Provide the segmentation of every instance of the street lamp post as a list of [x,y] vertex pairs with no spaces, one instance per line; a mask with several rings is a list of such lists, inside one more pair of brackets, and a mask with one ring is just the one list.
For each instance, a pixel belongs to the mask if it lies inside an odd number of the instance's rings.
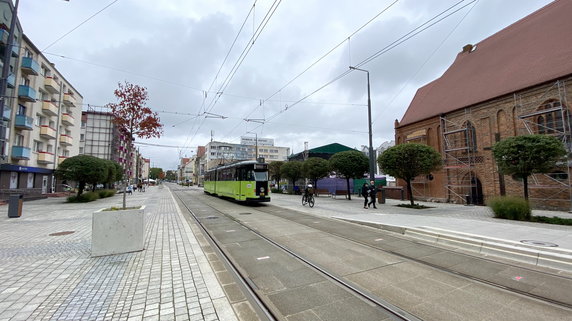
[[258,146],[257,133],[255,132],[248,132],[246,133],[255,134],[255,160],[258,161]]
[[375,158],[373,149],[372,136],[372,131],[371,108],[370,85],[369,71],[350,66],[349,68],[352,70],[362,71],[367,73],[367,80],[368,102],[368,119],[369,141],[369,168],[370,180],[375,181]]

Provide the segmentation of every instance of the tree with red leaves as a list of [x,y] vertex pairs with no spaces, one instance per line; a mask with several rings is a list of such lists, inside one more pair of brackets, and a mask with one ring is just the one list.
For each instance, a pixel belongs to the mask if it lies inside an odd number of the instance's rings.
[[[118,89],[114,90],[114,94],[118,100],[118,103],[110,103],[105,106],[110,107],[114,118],[114,123],[118,126],[120,130],[125,132],[127,136],[127,146],[129,151],[128,155],[132,155],[132,143],[136,137],[145,139],[154,137],[159,138],[163,132],[162,130],[163,126],[160,122],[158,115],[146,106],[148,99],[147,88],[125,82],[126,84],[118,83]],[[124,188],[123,209],[126,205],[125,198],[125,190]]]
[[145,106],[148,99],[147,88],[125,82],[125,84],[118,83],[118,88],[114,92],[114,94],[120,102],[107,104],[107,107],[110,107],[114,116],[114,123],[119,127],[125,129],[134,141],[135,136],[142,138],[150,138],[155,137],[159,138],[162,134],[163,127],[157,114],[153,112],[150,108]]

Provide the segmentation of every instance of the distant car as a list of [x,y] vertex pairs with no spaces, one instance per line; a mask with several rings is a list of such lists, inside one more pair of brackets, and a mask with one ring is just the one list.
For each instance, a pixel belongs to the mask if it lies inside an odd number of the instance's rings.
[[73,191],[73,189],[70,185],[66,184],[62,184],[63,190],[67,192],[69,192]]

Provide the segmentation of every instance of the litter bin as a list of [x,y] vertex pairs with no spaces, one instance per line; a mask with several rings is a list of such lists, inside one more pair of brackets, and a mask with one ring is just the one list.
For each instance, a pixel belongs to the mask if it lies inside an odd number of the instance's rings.
[[9,196],[9,203],[8,216],[9,218],[13,218],[20,217],[22,213],[23,197],[23,195],[19,194],[14,194]]
[[378,198],[378,204],[385,204],[386,200],[386,192],[384,188],[382,187],[378,192],[377,194]]

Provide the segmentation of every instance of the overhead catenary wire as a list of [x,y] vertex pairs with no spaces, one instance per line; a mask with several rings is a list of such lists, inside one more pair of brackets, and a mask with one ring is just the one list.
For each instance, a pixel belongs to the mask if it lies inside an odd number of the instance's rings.
[[[415,74],[408,79],[401,87],[397,93],[391,98],[387,105],[389,107],[392,105],[395,100],[403,91],[410,81],[416,78],[421,71],[432,58],[436,53],[444,44],[457,29],[465,19],[473,10],[476,6],[480,0],[476,0],[473,5],[454,27],[446,36],[440,43],[432,52],[415,73]],[[389,108],[384,108],[381,113],[380,112],[372,122],[374,125],[378,119],[383,115],[383,112],[388,110]]]
[[[459,8],[452,10],[466,0],[461,0],[433,17],[425,22],[378,51],[354,66],[359,67],[364,65],[384,54],[417,35],[440,22],[473,3],[478,0],[473,0]],[[293,104],[282,109],[268,118],[272,119],[276,117],[297,105],[304,100],[310,97],[348,74],[353,70],[347,70],[326,83],[300,99]],[[254,130],[262,126],[259,124]]]
[[83,25],[108,8],[120,0],[115,0],[110,3],[95,13],[73,28],[69,31],[64,34],[51,43],[43,49],[41,51],[43,52],[64,38]]
[[[396,4],[400,0],[396,0],[390,4],[380,11],[365,23],[349,35],[342,41],[333,47],[298,74],[279,89],[277,90],[267,98],[263,100],[263,103],[268,101],[299,78],[300,77],[311,69],[321,61],[345,43],[352,37],[378,18],[380,16]],[[241,123],[239,123],[225,136],[227,137],[231,135]],[[256,107],[249,113],[242,118],[248,118],[259,107]]]
[[[209,105],[209,107],[205,108],[205,111],[210,112],[214,109],[221,95],[225,90],[227,86],[228,86],[244,60],[254,45],[254,44],[276,11],[278,7],[282,0],[275,0],[258,27],[232,68],[215,95],[215,96]],[[204,123],[206,117],[200,123],[195,132],[189,141],[192,142],[194,138]]]

